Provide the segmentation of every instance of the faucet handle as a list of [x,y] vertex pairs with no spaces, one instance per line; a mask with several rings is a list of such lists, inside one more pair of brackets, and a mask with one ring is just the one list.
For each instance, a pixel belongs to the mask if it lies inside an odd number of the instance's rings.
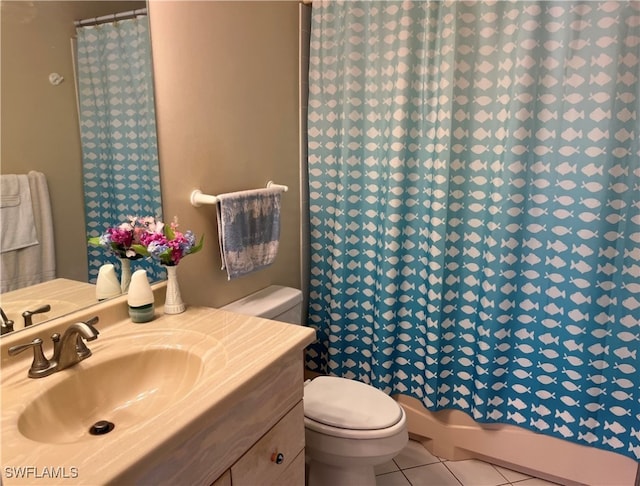
[[43,313],[51,311],[51,305],[46,304],[31,311],[27,310],[22,313],[22,317],[24,318],[24,323],[25,327],[29,327],[33,324],[32,317],[35,314]]
[[9,333],[13,331],[14,331],[14,321],[12,320],[8,320],[6,321],[2,321],[2,323],[0,323],[0,335],[8,334]]
[[13,346],[8,351],[9,356],[14,356],[30,348],[33,348],[33,360],[28,373],[29,377],[34,378],[44,377],[54,372],[55,366],[51,366],[52,363],[45,357],[42,348],[43,341],[39,338],[35,338],[32,342]]
[[51,335],[51,340],[53,344],[53,354],[54,358],[59,355],[60,349],[59,350],[61,337],[60,333],[55,333]]

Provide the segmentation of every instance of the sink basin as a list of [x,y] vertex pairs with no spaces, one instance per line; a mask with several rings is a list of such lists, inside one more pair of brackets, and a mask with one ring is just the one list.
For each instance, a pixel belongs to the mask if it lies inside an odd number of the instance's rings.
[[[120,431],[158,416],[162,411],[186,397],[196,384],[204,369],[202,356],[211,350],[211,343],[203,342],[201,334],[191,338],[200,344],[192,343],[186,346],[161,344],[168,341],[161,336],[154,345],[137,333],[127,344],[127,353],[97,361],[95,357],[107,352],[96,345],[92,347],[93,356],[73,367],[58,373],[65,377],[32,399],[19,416],[17,426],[23,437],[42,443],[63,444],[92,439],[99,440],[101,436],[91,435],[90,428],[99,421],[111,422],[115,427],[107,435],[114,436]],[[135,352],[136,342],[145,346]]]

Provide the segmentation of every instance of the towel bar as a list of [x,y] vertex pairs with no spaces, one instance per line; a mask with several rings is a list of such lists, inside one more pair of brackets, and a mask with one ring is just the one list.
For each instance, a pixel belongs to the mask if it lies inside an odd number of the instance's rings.
[[[218,200],[218,196],[204,194],[200,189],[196,189],[191,192],[190,199],[191,204],[195,207],[199,207],[204,204],[217,204]],[[268,181],[266,187],[267,188],[274,188],[282,190],[284,192],[288,192],[288,186],[274,183],[272,181]]]

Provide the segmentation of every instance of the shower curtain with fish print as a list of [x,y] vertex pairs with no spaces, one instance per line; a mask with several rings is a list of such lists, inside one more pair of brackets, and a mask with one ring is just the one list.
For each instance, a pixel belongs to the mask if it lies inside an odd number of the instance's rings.
[[314,1],[310,36],[308,126],[310,233],[310,292],[307,324],[317,329],[318,341],[308,350],[307,365],[310,369],[371,383],[387,393],[417,396],[429,410],[460,409],[479,422],[505,423],[640,459],[640,148],[640,2],[505,1],[331,2]]
[[[147,216],[162,217],[161,196],[151,60],[151,50],[147,15],[101,24],[77,27],[77,47],[76,52],[78,95],[83,167],[86,229],[88,237],[100,236],[106,229],[128,221],[128,216]],[[116,263],[116,257],[108,254],[102,247],[89,246],[88,250],[89,282],[95,282],[100,267],[106,263]],[[145,269],[152,282],[164,277],[164,270],[149,261],[137,260],[132,270]]]

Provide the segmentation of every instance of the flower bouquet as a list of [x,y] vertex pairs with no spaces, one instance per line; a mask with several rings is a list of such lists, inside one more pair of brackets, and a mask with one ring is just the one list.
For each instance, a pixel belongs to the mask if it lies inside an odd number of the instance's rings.
[[112,254],[121,259],[137,260],[146,255],[138,253],[134,247],[140,245],[140,237],[146,230],[137,217],[128,216],[127,221],[115,227],[109,228],[99,237],[93,237],[88,239],[89,244],[96,246],[100,246],[106,249]]
[[178,231],[177,218],[169,225],[150,217],[140,219],[146,230],[140,236],[140,242],[132,245],[133,250],[140,254],[150,257],[160,262],[167,270],[167,286],[164,307],[165,314],[179,314],[186,309],[181,297],[176,273],[178,263],[186,256],[200,251],[204,242],[204,235],[196,245],[195,235],[190,231],[183,232]]
[[120,280],[121,292],[125,294],[128,290],[131,278],[131,260],[137,260],[145,256],[137,252],[133,246],[140,244],[140,235],[146,231],[137,218],[131,216],[127,216],[127,221],[115,227],[108,228],[101,236],[89,238],[88,243],[95,246],[100,246],[106,249],[120,260],[121,273]]
[[[186,309],[181,298],[177,281],[176,268],[181,259],[202,249],[204,241],[204,235],[196,244],[196,238],[192,231],[179,232],[176,218],[168,225],[152,217],[137,218],[129,216],[126,222],[113,228],[109,228],[99,237],[89,238],[89,243],[95,245],[103,247],[119,258],[122,264],[123,274],[127,269],[130,277],[129,260],[135,260],[141,258],[150,258],[156,260],[167,269],[167,290],[165,302],[165,313],[173,314],[182,312]],[[122,277],[122,293],[126,292],[124,277]]]
[[203,245],[204,239],[204,235],[196,245],[196,236],[189,230],[184,233],[178,231],[177,217],[168,225],[151,217],[146,217],[139,220],[145,230],[139,234],[139,239],[132,244],[131,248],[137,254],[157,260],[163,265],[168,266],[175,266],[186,256],[200,251]]

